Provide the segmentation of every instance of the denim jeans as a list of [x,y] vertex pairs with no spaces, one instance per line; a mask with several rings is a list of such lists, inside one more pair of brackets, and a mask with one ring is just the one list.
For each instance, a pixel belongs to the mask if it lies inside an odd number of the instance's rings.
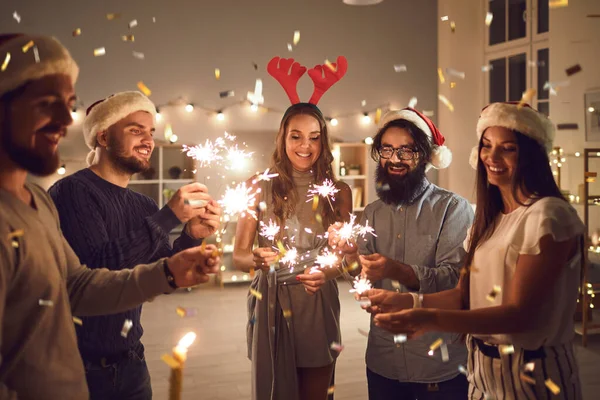
[[152,400],[152,390],[150,377],[143,353],[143,347],[140,343],[140,348],[135,350],[131,350],[126,354],[121,359],[111,363],[101,362],[91,362],[84,360],[85,372],[91,400]]
[[468,398],[468,383],[466,377],[461,374],[452,379],[434,384],[403,382],[386,378],[375,373],[367,368],[367,375],[369,400],[412,400],[416,399],[421,400],[463,400]]

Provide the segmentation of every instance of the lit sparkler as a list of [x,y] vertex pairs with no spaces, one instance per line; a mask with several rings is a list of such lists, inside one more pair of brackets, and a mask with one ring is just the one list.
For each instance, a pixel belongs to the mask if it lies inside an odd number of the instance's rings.
[[236,144],[226,149],[228,150],[227,158],[230,162],[230,166],[225,169],[238,170],[242,170],[246,164],[246,160],[251,158],[252,152],[248,153],[245,151],[238,148]]
[[334,267],[338,262],[339,264],[339,259],[337,255],[334,253],[332,253],[326,248],[323,253],[317,256],[315,263],[319,265],[321,269],[322,268],[330,268]]
[[211,141],[207,139],[204,145],[200,144],[200,145],[191,146],[183,145],[183,152],[185,152],[187,156],[192,158],[200,162],[200,167],[210,166],[214,162],[222,160],[222,156],[218,155],[220,151],[219,146],[215,146]]
[[352,240],[356,241],[359,236],[364,238],[368,233],[376,237],[378,236],[374,232],[373,227],[369,226],[367,220],[365,225],[355,224],[356,215],[350,214],[350,222],[344,222],[341,228],[339,229],[338,234],[341,240],[346,240],[344,241],[349,242]]
[[297,263],[298,253],[297,249],[294,247],[287,249],[284,256],[280,259],[280,262],[286,264],[291,268]]
[[323,197],[327,199],[333,211],[334,209],[331,201],[335,201],[335,194],[340,191],[335,186],[334,182],[326,178],[322,185],[313,184],[311,189],[309,189],[307,195],[310,199],[306,202],[313,201],[313,196],[317,195]]
[[372,289],[372,283],[365,277],[358,276],[354,279],[353,284],[353,289],[350,290],[350,293],[358,293],[359,295],[363,293],[368,290]]
[[279,232],[280,230],[280,226],[275,222],[270,219],[269,218],[268,225],[261,221],[260,224],[261,226],[260,235],[266,238],[271,241],[273,241],[275,237]]
[[260,190],[254,191],[252,187],[246,187],[245,181],[233,188],[227,187],[225,192],[219,203],[223,209],[223,213],[230,216],[239,215],[243,217],[248,214],[255,219],[257,218],[257,214],[254,208],[256,201],[256,197]]
[[267,168],[262,174],[258,174],[256,177],[256,178],[251,182],[256,183],[260,181],[268,181],[275,177],[276,177],[280,174],[277,173],[269,174],[269,168]]

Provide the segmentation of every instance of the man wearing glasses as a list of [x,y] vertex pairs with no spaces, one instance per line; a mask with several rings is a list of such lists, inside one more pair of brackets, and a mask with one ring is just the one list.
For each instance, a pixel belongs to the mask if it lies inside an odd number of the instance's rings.
[[[466,200],[429,182],[425,172],[432,167],[439,169],[448,167],[452,158],[449,149],[443,145],[444,139],[431,120],[412,108],[390,111],[382,118],[381,127],[373,140],[371,155],[378,163],[376,171],[377,191],[379,199],[367,206],[362,217],[363,225],[366,221],[374,227],[377,237],[369,235],[356,246],[346,244],[341,250],[345,253],[344,264],[359,262],[363,273],[373,284],[375,288],[413,293],[414,307],[420,307],[421,294],[441,291],[456,287],[465,254],[462,244],[473,221],[473,210]],[[366,356],[369,400],[426,399],[466,399],[468,386],[466,377],[459,373],[459,365],[466,365],[466,348],[459,335],[432,332],[407,341],[405,337],[395,336],[371,323]],[[430,346],[441,337],[443,344],[430,353]],[[336,232],[330,232],[330,243],[336,242]]]

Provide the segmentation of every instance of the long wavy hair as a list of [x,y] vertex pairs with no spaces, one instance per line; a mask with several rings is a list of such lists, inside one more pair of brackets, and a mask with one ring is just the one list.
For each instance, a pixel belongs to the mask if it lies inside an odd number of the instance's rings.
[[[566,201],[555,181],[551,169],[548,155],[544,147],[533,139],[517,131],[513,131],[517,141],[517,165],[512,178],[511,194],[520,206],[530,206],[533,202],[523,203],[520,199],[519,192],[529,199],[537,200],[546,197],[555,197]],[[469,308],[469,275],[475,252],[480,245],[490,238],[496,228],[495,224],[498,216],[504,209],[504,205],[500,191],[497,186],[489,184],[486,169],[479,155],[483,145],[483,134],[478,144],[476,194],[476,208],[474,221],[471,231],[465,263],[466,280],[462,286],[463,307]]]
[[[298,115],[310,115],[319,122],[320,132],[321,153],[312,168],[314,175],[314,182],[322,183],[326,178],[335,182],[332,168],[333,156],[330,145],[326,122],[322,114],[314,105],[300,103],[289,107],[282,119],[276,139],[276,148],[272,156],[271,165],[271,170],[280,175],[272,180],[272,203],[274,215],[282,227],[285,223],[286,219],[293,215],[298,199],[298,194],[292,178],[293,166],[286,152],[286,140],[290,120]],[[336,220],[335,212],[329,207],[320,207],[323,226],[327,227]]]

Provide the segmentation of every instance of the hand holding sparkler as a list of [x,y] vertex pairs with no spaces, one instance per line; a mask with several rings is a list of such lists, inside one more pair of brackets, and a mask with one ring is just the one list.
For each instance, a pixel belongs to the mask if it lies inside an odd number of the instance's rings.
[[186,223],[193,218],[202,215],[207,204],[212,199],[206,186],[199,183],[195,182],[183,186],[178,189],[176,193],[172,196],[167,205],[182,223]]
[[436,317],[435,310],[423,308],[409,309],[388,313],[382,313],[375,315],[374,320],[375,325],[392,333],[397,334],[406,334],[409,339],[413,339],[428,331],[436,330]]
[[297,280],[304,285],[305,291],[310,295],[314,295],[321,287],[328,280],[324,270],[313,266],[305,269],[304,273],[296,276]]
[[362,274],[368,279],[372,282],[378,281],[387,278],[391,277],[391,260],[377,253],[367,255],[359,255],[360,264],[362,268]]
[[405,309],[412,309],[414,300],[411,294],[381,289],[371,289],[359,294],[357,292],[357,300],[364,299],[368,299],[371,305],[365,308],[366,311],[373,314],[399,311]]
[[358,252],[358,247],[355,242],[352,238],[348,238],[342,237],[342,233],[341,230],[344,224],[340,222],[337,222],[329,226],[327,234],[328,242],[329,246],[337,252],[341,254],[350,255],[356,255]]
[[210,200],[205,207],[200,209],[201,214],[200,215],[189,220],[185,228],[187,234],[193,238],[197,239],[206,238],[214,234],[220,228],[220,220],[222,212],[221,208],[215,200]]
[[220,263],[220,258],[215,245],[203,245],[184,250],[172,256],[166,260],[165,268],[168,268],[174,278],[175,285],[182,288],[194,286],[209,281],[209,274],[217,273]]
[[253,259],[256,269],[260,269],[264,271],[268,271],[271,265],[278,261],[278,255],[280,254],[269,247],[260,247],[253,250]]

